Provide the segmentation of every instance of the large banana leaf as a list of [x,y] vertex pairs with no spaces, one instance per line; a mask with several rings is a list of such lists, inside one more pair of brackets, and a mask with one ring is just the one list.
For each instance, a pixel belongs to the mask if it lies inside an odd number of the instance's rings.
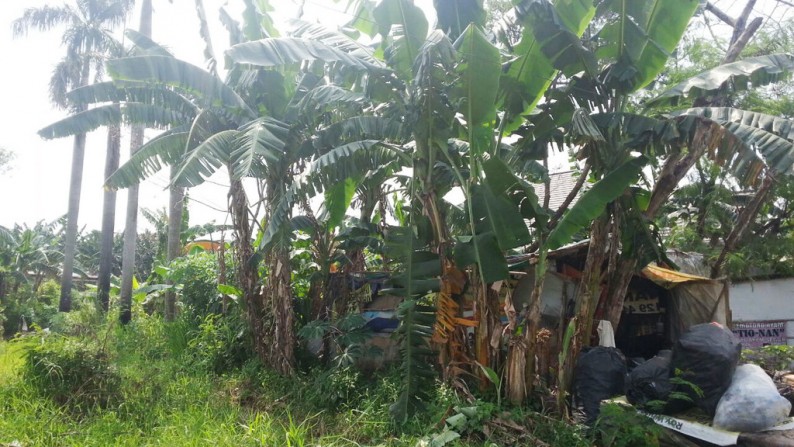
[[313,115],[316,116],[328,110],[335,110],[342,106],[361,108],[367,103],[366,98],[360,93],[334,85],[322,85],[312,89],[304,96],[296,106],[302,116],[305,117]]
[[486,176],[486,182],[494,194],[500,195],[504,194],[508,196],[513,203],[520,209],[523,218],[528,219],[533,219],[535,228],[539,231],[544,231],[548,217],[547,213],[540,204],[533,187],[525,180],[515,175],[510,169],[504,161],[497,157],[493,157],[482,163],[483,170]]
[[73,90],[67,93],[67,98],[74,103],[85,104],[92,104],[110,102],[122,102],[146,104],[172,110],[184,116],[195,116],[198,108],[186,98],[172,89],[163,86],[134,82],[116,81],[118,82],[103,82],[86,85]]
[[422,232],[411,221],[407,227],[392,227],[385,245],[390,257],[401,263],[402,270],[391,278],[392,287],[388,292],[405,298],[398,308],[397,315],[401,322],[396,334],[400,341],[401,369],[401,390],[397,401],[390,408],[391,416],[400,424],[404,424],[418,409],[422,408],[428,395],[426,386],[436,376],[427,358],[434,353],[429,349],[428,342],[432,334],[436,315],[432,307],[420,304],[419,300],[429,292],[438,290],[439,284],[438,277],[441,273],[441,265],[438,255],[427,250],[427,240],[420,239]]
[[266,67],[282,66],[307,61],[321,61],[327,63],[336,62],[359,69],[365,70],[373,67],[368,62],[354,55],[315,40],[289,37],[269,38],[256,41],[242,43],[231,47],[226,53],[234,62]]
[[107,62],[107,70],[114,79],[129,81],[152,82],[176,87],[202,100],[202,105],[206,107],[215,106],[224,107],[230,114],[239,113],[252,120],[256,115],[236,92],[215,76],[196,66],[171,57],[157,56],[140,56],[111,60]]
[[348,178],[341,182],[338,182],[325,191],[324,198],[325,199],[322,205],[323,211],[327,216],[327,225],[329,229],[336,227],[341,225],[347,211],[350,206],[358,184],[357,180],[352,178]]
[[[524,0],[515,8],[516,16],[524,26],[520,42],[513,49],[513,58],[500,83],[501,98],[512,125],[506,126],[506,130],[513,130],[520,122],[520,116],[530,112],[546,92],[557,72],[551,62],[545,54],[540,43],[537,39],[530,10],[532,5],[536,0]],[[595,14],[595,10],[592,0],[554,0],[553,4],[562,26],[575,36],[581,36]]]
[[691,108],[684,111],[675,113],[674,115],[697,115],[712,119],[719,122],[733,122],[761,129],[779,136],[790,141],[794,141],[794,123],[792,120],[772,115],[745,110],[727,107],[702,107],[698,108]]
[[125,32],[125,36],[131,40],[141,54],[138,55],[152,55],[169,57],[173,57],[173,54],[164,47],[158,44],[148,37],[133,29],[127,29]]
[[589,226],[591,222],[605,212],[606,206],[624,193],[629,186],[637,180],[648,159],[644,155],[627,161],[597,182],[587,191],[583,195],[563,217],[549,235],[545,247],[552,250],[570,242],[572,237],[579,231]]
[[794,164],[794,144],[790,141],[762,129],[734,122],[718,122],[747,146],[755,150],[740,152],[731,164],[732,169],[741,174],[739,178],[746,178],[746,173],[751,173],[756,170],[748,168],[759,155],[766,166],[776,173],[791,175]]
[[651,107],[669,104],[673,105],[677,104],[683,99],[691,99],[708,96],[746,90],[751,87],[757,87],[780,81],[787,78],[794,69],[794,55],[779,53],[748,58],[731,63],[719,66],[701,73],[676,85],[646,103],[646,107]]
[[373,16],[378,26],[385,48],[386,58],[390,65],[405,81],[412,77],[412,67],[428,34],[429,25],[423,11],[410,0],[382,0],[374,9]]
[[534,1],[529,3],[529,9],[525,12],[521,12],[527,17],[523,20],[530,26],[540,47],[555,69],[559,70],[568,77],[583,71],[587,72],[591,78],[597,75],[597,66],[594,54],[583,45],[579,35],[572,31],[560,17],[555,7],[547,1]]
[[624,0],[607,0],[598,6],[610,21],[599,33],[598,37],[604,44],[597,51],[598,57],[615,60],[614,65],[609,69],[607,83],[620,89],[625,92],[635,91],[648,85],[663,70],[667,60],[672,52],[677,46],[692,16],[695,12],[700,2],[696,0],[656,0],[646,1]]
[[[534,208],[538,210],[537,199],[534,192],[515,182],[515,178],[503,163],[494,157],[484,163],[488,181],[482,185],[473,185],[468,199],[472,201],[474,228],[474,235],[459,237],[455,249],[455,262],[460,268],[476,263],[483,276],[483,280],[487,283],[507,278],[508,268],[504,254],[507,250],[531,243],[528,229],[521,213],[522,201],[534,199]],[[517,191],[523,198],[513,197]],[[535,214],[536,219],[540,216]]]
[[271,118],[262,118],[251,122],[241,128],[236,146],[231,155],[232,174],[234,179],[239,179],[253,174],[256,168],[262,169],[264,165],[270,163],[274,164],[280,162],[284,155],[285,142],[289,135],[289,129],[287,125]]
[[294,20],[289,23],[295,27],[291,32],[292,36],[321,42],[324,44],[350,54],[375,66],[383,66],[382,62],[374,57],[372,49],[356,40],[340,32],[331,30],[324,26],[316,23],[311,23],[300,20]]
[[288,222],[291,208],[304,198],[314,196],[324,191],[330,186],[345,181],[349,178],[364,178],[384,169],[394,169],[399,162],[410,164],[410,156],[397,147],[385,144],[377,140],[363,140],[348,143],[330,150],[314,160],[302,176],[296,179],[275,207],[261,239],[259,249],[263,250],[269,247]]
[[[691,144],[696,141],[702,144],[708,144],[707,155],[718,164],[724,166],[744,185],[754,185],[765,168],[777,174],[790,174],[794,163],[794,143],[788,139],[768,130],[770,126],[775,129],[775,119],[767,115],[765,119],[755,116],[751,112],[733,111],[720,108],[695,108],[689,113],[680,115],[674,118],[682,134],[687,135]],[[719,131],[708,129],[709,126],[718,126]],[[713,111],[717,116],[707,117]],[[709,135],[704,139],[702,135]]]
[[407,129],[400,120],[391,118],[371,116],[355,116],[332,124],[315,132],[312,139],[305,142],[302,151],[308,155],[310,148],[323,153],[346,142],[365,139],[370,140],[381,140],[389,142],[401,143],[409,137]]
[[92,108],[72,115],[37,131],[42,138],[51,139],[88,133],[102,126],[118,124],[123,122],[131,124],[143,124],[150,128],[166,129],[172,126],[182,124],[191,119],[191,117],[182,115],[174,111],[153,105],[132,103],[126,103],[122,105],[112,104]]
[[174,165],[178,163],[185,151],[188,135],[183,127],[180,131],[169,131],[147,142],[107,179],[105,184],[107,188],[115,189],[128,187],[139,183],[150,176],[161,170],[167,165]]
[[[474,24],[470,24],[454,44],[457,51],[456,73],[460,76],[456,83],[459,87],[458,98],[458,111],[466,118],[466,125],[472,134],[476,128],[484,124],[492,122],[495,118],[495,104],[498,92],[499,76],[501,72],[501,60],[499,51]],[[474,141],[469,141],[475,151],[480,152]]]
[[483,6],[483,0],[434,0],[433,3],[436,13],[438,27],[454,40],[463,33],[465,28],[471,24],[477,27],[484,26],[487,14]]
[[176,167],[176,170],[171,180],[172,184],[182,187],[193,187],[202,183],[219,169],[231,161],[231,154],[235,148],[240,132],[236,130],[227,130],[216,133],[205,140],[194,149],[188,152]]

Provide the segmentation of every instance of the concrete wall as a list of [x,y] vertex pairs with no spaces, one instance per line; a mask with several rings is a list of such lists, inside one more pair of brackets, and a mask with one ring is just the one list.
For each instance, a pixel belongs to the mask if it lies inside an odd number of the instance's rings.
[[730,303],[733,321],[757,321],[786,320],[786,332],[789,345],[794,345],[794,278],[750,281],[732,284],[730,288]]

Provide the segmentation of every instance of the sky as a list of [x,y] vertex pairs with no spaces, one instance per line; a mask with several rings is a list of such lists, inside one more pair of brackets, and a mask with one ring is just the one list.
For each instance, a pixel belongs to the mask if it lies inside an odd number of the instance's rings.
[[[12,152],[15,157],[8,172],[0,174],[0,225],[10,227],[16,223],[32,225],[41,220],[50,221],[66,215],[72,152],[72,138],[44,140],[37,135],[38,130],[67,116],[67,112],[53,108],[48,97],[48,83],[53,67],[63,57],[64,49],[60,44],[62,29],[54,29],[48,32],[33,31],[26,37],[12,38],[11,26],[12,21],[21,16],[26,8],[63,4],[69,0],[0,0],[0,51],[6,64],[0,75],[0,98],[6,107],[0,108],[0,146]],[[203,67],[203,44],[199,36],[199,27],[193,0],[153,0],[154,8],[153,39],[171,50],[179,58]],[[99,129],[88,136],[78,225],[87,230],[99,229],[101,225],[106,130]],[[226,218],[225,210],[228,180],[221,173],[203,185],[191,189],[189,207],[191,224],[224,223]],[[239,17],[240,2],[236,0],[203,0],[213,38],[213,45],[219,58],[228,46],[227,36],[218,19],[219,8],[225,5],[233,17]],[[344,1],[336,3],[328,0],[305,0],[303,19],[333,24],[345,22]],[[139,203],[141,207],[158,210],[168,205],[167,176],[163,173],[145,181],[141,186]],[[297,2],[292,0],[271,1],[276,7],[276,24],[296,15]],[[126,191],[121,189],[117,195],[116,232],[123,231],[126,208]],[[126,130],[122,145],[122,164],[130,153]],[[126,27],[137,29],[139,11],[137,6]],[[417,4],[429,11],[432,0],[417,0]],[[139,227],[147,228],[146,220],[139,215]],[[157,134],[147,133],[147,139]]]

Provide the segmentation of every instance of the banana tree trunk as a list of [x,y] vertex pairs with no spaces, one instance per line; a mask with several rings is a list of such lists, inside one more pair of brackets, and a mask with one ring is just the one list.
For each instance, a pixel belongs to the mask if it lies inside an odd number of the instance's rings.
[[[102,311],[107,313],[109,305],[110,283],[113,261],[113,250],[115,219],[116,190],[105,189],[103,196],[103,208],[101,237],[100,260],[97,284],[97,300]],[[119,125],[108,126],[107,153],[104,174],[106,179],[118,168],[119,164],[121,137],[121,130]]]
[[278,372],[283,375],[291,375],[294,371],[294,348],[295,344],[294,325],[294,314],[291,295],[290,278],[291,271],[289,253],[286,249],[275,249],[267,257],[268,280],[266,285],[263,289],[263,301],[268,304],[272,318],[271,323],[268,347],[269,364]]
[[[137,230],[139,186],[136,184],[129,187],[127,191],[127,197],[125,227],[123,239],[122,264],[120,295],[120,311],[119,320],[122,325],[126,325],[131,320],[132,288],[136,257]],[[139,32],[146,37],[152,37],[152,20],[153,10],[151,0],[142,0]],[[133,125],[131,131],[130,156],[134,155],[143,144],[144,136],[144,127],[140,125]]]
[[259,280],[258,265],[250,262],[253,254],[251,227],[248,215],[248,202],[241,181],[232,179],[229,193],[231,204],[231,213],[236,241],[235,253],[238,266],[237,270],[239,282],[243,292],[242,301],[246,312],[246,316],[252,335],[254,348],[260,360],[265,364],[268,360],[268,353],[266,347],[268,343],[267,333],[264,326],[265,314],[261,293],[259,291]]
[[[267,363],[282,375],[293,375],[295,362],[294,355],[295,342],[294,325],[294,310],[292,302],[291,279],[291,264],[288,248],[282,244],[276,243],[266,257],[266,266],[268,273],[267,281],[262,290],[262,300],[265,310],[269,312],[269,322],[267,344]],[[266,192],[268,199],[269,206],[274,208],[285,192],[284,176],[276,176],[269,179]]]
[[[607,255],[607,244],[610,212],[596,219],[591,226],[590,237],[587,256],[577,292],[575,302],[576,302],[575,317],[577,322],[576,328],[569,351],[564,363],[559,366],[566,370],[572,370],[579,353],[582,348],[589,345],[592,328],[592,320],[600,295],[600,288],[602,267]],[[566,389],[570,388],[568,384],[564,384]]]

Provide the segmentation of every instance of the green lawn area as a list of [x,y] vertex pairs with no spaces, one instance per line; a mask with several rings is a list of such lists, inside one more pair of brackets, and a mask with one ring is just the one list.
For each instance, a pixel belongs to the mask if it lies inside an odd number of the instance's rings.
[[[155,339],[165,334],[142,325],[133,330],[112,332],[106,342],[112,358],[112,367],[121,378],[116,402],[104,408],[81,407],[72,401],[59,405],[35,389],[23,375],[26,351],[40,344],[41,337],[34,336],[21,340],[0,342],[0,445],[43,446],[293,446],[361,446],[365,445],[414,446],[417,438],[410,436],[391,436],[389,427],[387,396],[364,396],[353,406],[343,405],[336,409],[322,409],[307,403],[307,378],[287,379],[253,368],[219,376],[191,366],[189,357],[168,352],[168,342]],[[76,343],[90,343],[91,340],[78,339]]]

